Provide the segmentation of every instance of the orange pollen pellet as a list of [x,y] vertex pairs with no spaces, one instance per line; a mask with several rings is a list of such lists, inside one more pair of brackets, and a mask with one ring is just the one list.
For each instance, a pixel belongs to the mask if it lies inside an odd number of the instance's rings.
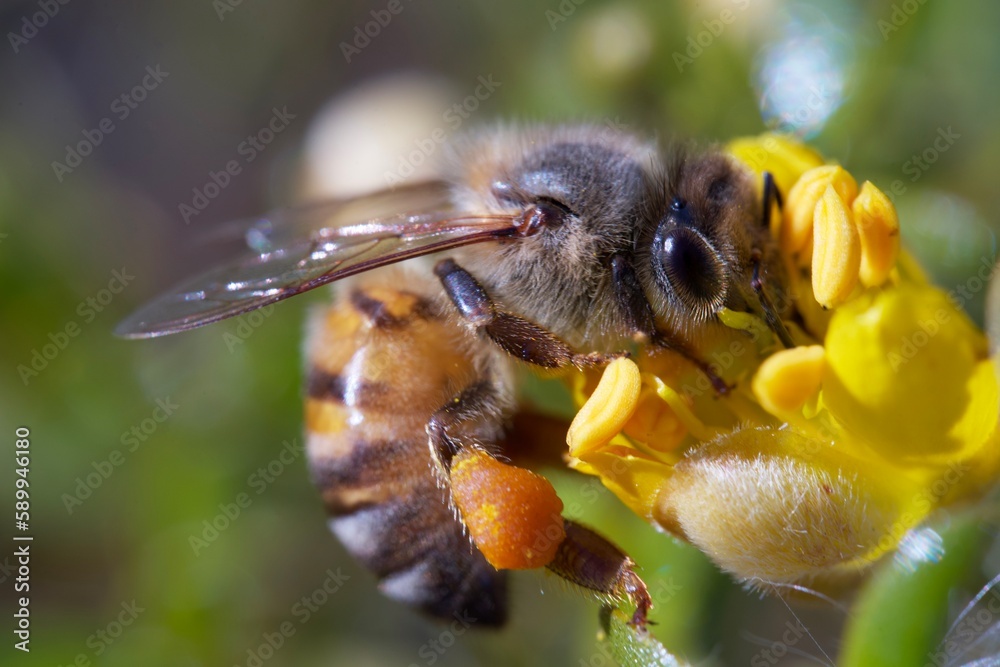
[[532,569],[542,567],[551,562],[565,536],[562,514],[563,505],[551,484],[543,477],[525,469],[502,463],[481,450],[470,449],[461,451],[453,460],[450,473],[452,497],[475,544],[491,564],[498,569]]

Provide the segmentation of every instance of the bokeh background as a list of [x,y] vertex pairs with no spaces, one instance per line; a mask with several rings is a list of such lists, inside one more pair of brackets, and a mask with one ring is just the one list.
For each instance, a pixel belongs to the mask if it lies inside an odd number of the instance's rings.
[[[400,137],[427,138],[427,127],[455,131],[445,112],[474,93],[482,76],[499,83],[459,124],[459,131],[499,119],[590,120],[642,134],[719,141],[771,127],[798,133],[859,176],[889,189],[896,180],[905,241],[947,290],[966,285],[993,250],[1000,196],[1000,5],[991,2],[718,0],[680,2],[579,0],[437,1],[204,0],[200,2],[0,2],[0,368],[3,534],[11,533],[14,428],[31,428],[32,652],[12,650],[12,542],[0,548],[4,664],[79,665],[607,665],[610,659],[596,647],[597,606],[539,572],[514,575],[511,625],[503,631],[453,633],[377,596],[373,581],[327,532],[323,512],[300,455],[281,454],[286,443],[301,443],[301,326],[307,307],[329,297],[321,292],[287,302],[261,318],[231,321],[170,339],[128,343],[110,336],[116,322],[151,295],[222,256],[228,249],[205,241],[215,224],[356,184],[351,177],[397,168],[404,154],[386,152]],[[791,607],[744,592],[694,551],[643,525],[591,480],[551,470],[570,511],[612,537],[635,557],[654,593],[656,634],[672,650],[702,664],[830,664],[842,649],[846,608],[820,603]],[[999,570],[986,524],[943,517],[942,532],[963,525],[962,554],[931,603],[899,581],[889,584],[883,613],[914,628],[933,647],[976,586]],[[231,160],[241,168],[195,216],[183,211]],[[247,149],[244,141],[267,126],[277,108],[290,117],[266,147]],[[764,655],[796,618],[813,633]],[[559,387],[537,383],[530,390],[565,412]],[[986,290],[979,286],[967,307],[981,321]],[[318,595],[331,571],[342,580],[335,594]],[[873,651],[898,652],[890,634]],[[283,623],[294,630],[270,650]],[[304,613],[303,596],[317,603]]]

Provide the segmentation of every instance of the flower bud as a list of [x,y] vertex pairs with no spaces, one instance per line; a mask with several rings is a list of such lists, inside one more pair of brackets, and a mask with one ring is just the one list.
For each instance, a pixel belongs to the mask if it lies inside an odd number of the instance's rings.
[[673,476],[665,479],[654,517],[658,524],[692,542],[721,567],[739,578],[760,584],[802,581],[846,567],[857,569],[891,549],[921,515],[914,502],[919,498],[915,485],[878,462],[853,459],[823,443],[787,429],[758,428],[736,431],[723,438],[701,446],[675,465]]

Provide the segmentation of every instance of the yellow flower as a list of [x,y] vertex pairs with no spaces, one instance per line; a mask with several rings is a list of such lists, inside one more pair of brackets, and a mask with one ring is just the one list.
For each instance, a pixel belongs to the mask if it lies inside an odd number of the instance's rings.
[[810,169],[824,164],[824,159],[811,148],[786,135],[768,133],[755,137],[740,138],[731,142],[728,147],[729,152],[758,176],[762,176],[765,171],[772,174],[779,189],[784,193],[788,193],[803,173]]
[[853,176],[790,139],[768,135],[734,141],[730,152],[753,172],[773,171],[786,203],[774,228],[797,295],[796,307],[815,344],[778,351],[765,326],[752,315],[722,311],[718,317],[732,332],[707,338],[699,351],[735,388],[723,396],[714,391],[697,371],[671,353],[645,350],[635,360],[617,360],[600,376],[580,375],[575,391],[579,412],[571,430],[571,467],[596,476],[632,510],[651,523],[695,544],[727,571],[756,584],[833,581],[856,575],[898,545],[900,539],[938,507],[983,493],[1000,475],[1000,388],[985,337],[943,291],[928,284],[913,260],[899,250],[899,224],[892,202],[870,181],[858,188]]

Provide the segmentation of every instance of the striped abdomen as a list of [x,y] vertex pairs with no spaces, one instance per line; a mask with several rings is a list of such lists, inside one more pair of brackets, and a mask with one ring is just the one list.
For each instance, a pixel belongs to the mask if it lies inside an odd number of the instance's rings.
[[393,271],[362,275],[362,281],[339,289],[335,305],[314,314],[308,346],[306,417],[307,449],[312,474],[330,514],[330,527],[353,556],[378,576],[383,594],[445,619],[462,612],[484,625],[500,625],[505,619],[505,579],[475,549],[447,503],[447,489],[440,488],[432,467],[426,426],[431,416],[464,388],[478,379],[466,331],[444,319],[430,300],[414,289],[413,275]]

